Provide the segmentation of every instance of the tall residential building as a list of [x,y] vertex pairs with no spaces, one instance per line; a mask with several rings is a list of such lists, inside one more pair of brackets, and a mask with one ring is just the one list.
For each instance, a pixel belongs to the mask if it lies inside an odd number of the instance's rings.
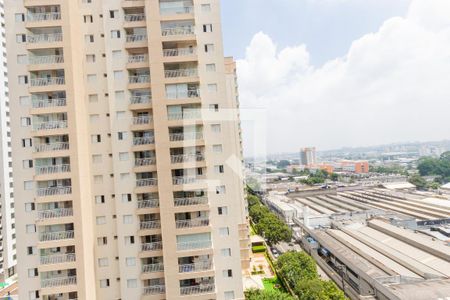
[[225,66],[222,43],[219,0],[5,0],[11,107],[11,119],[18,244],[19,299],[65,300],[69,299],[98,300],[132,299],[243,299],[241,267],[248,266],[248,222],[243,192],[240,139],[234,69]]
[[11,134],[9,128],[10,124],[9,99],[6,56],[5,40],[5,26],[3,1],[0,1],[0,24],[1,22],[0,49],[1,54],[0,63],[0,159],[0,281],[4,282],[8,278],[15,274],[16,256],[16,243],[14,202],[12,172]]
[[315,165],[316,163],[316,148],[314,147],[308,147],[306,148],[301,148],[300,151],[300,165],[306,166]]

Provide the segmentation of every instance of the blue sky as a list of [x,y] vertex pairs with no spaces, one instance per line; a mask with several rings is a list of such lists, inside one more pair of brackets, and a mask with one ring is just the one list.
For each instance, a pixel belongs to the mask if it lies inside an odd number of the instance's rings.
[[282,48],[293,45],[306,44],[314,65],[321,64],[330,59],[346,54],[352,41],[370,32],[375,32],[386,19],[395,16],[405,15],[410,1],[406,0],[223,0],[221,5],[225,47],[225,54],[234,56],[238,59],[244,58],[245,50],[256,32],[262,31],[270,36],[278,46]]

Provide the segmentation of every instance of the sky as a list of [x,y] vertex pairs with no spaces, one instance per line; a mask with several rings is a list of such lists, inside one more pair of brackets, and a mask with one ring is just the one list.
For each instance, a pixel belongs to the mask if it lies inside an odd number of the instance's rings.
[[315,146],[322,150],[344,147],[376,145],[388,143],[450,139],[450,1],[446,0],[222,0],[222,11],[225,54],[234,56],[237,60],[244,135],[244,150],[246,155],[299,151],[300,147]]

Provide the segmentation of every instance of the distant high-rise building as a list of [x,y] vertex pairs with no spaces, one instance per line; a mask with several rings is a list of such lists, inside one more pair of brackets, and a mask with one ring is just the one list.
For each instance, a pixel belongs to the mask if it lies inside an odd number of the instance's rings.
[[300,164],[305,166],[314,165],[316,164],[316,148],[314,147],[307,147],[305,148],[301,148],[300,151]]
[[0,1],[0,21],[2,25],[1,29],[0,44],[1,49],[0,74],[0,80],[1,84],[0,91],[0,180],[0,248],[0,281],[3,281],[15,274],[16,256],[16,243],[14,203],[12,171],[12,164],[11,141],[9,109],[10,104],[9,99],[7,72],[6,49],[4,46],[6,41],[5,36],[5,26],[3,1]]
[[242,156],[237,106],[236,74],[233,60],[224,59],[221,32],[219,0],[5,0],[10,87],[13,158],[17,220],[19,292],[20,299],[66,300],[163,299],[243,299],[242,266],[248,266],[249,254],[248,224],[242,179]]

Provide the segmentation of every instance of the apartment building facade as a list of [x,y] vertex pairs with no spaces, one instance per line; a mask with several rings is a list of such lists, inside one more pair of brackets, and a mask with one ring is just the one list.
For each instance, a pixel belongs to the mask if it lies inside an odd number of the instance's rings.
[[234,68],[225,68],[222,43],[219,0],[5,0],[11,107],[11,122],[17,223],[19,292],[20,299],[243,299],[241,268],[248,265],[248,227],[241,172],[242,155],[240,142],[236,88],[228,88],[236,82]]
[[5,26],[3,1],[0,1],[0,24],[1,22],[0,49],[1,54],[0,63],[0,82],[2,83],[0,87],[0,281],[3,282],[15,274],[16,256],[16,244],[14,201],[12,174],[11,132],[10,134],[9,90],[8,87],[5,39]]

